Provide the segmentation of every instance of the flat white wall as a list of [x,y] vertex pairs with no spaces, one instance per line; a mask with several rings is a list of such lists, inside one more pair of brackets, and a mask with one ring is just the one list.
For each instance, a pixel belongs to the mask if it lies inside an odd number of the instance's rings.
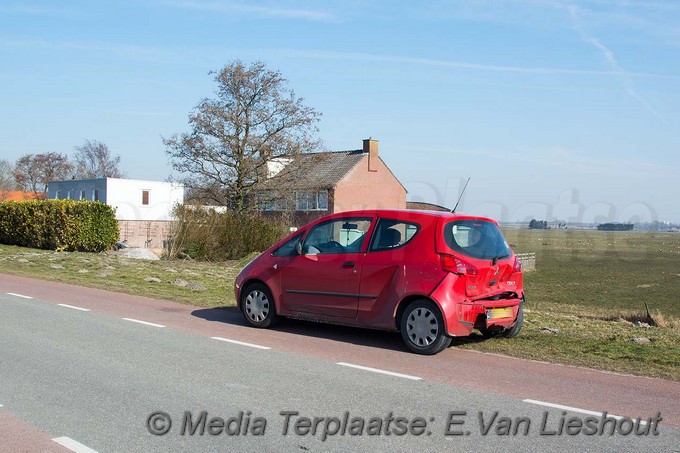
[[[81,191],[85,192],[85,200],[94,201],[94,191],[98,190],[99,201],[116,208],[116,218],[121,221],[164,221],[171,220],[171,212],[176,203],[183,204],[184,198],[184,187],[180,184],[155,181],[138,180],[111,178],[103,178],[99,179],[57,181],[48,183],[48,198],[70,199],[81,200]],[[148,190],[148,204],[143,204],[143,192]]]
[[[106,203],[116,208],[116,216],[118,220],[129,221],[137,220],[150,221],[156,221],[171,220],[171,212],[176,203],[182,204],[184,200],[184,187],[179,184],[165,182],[111,178],[107,178]],[[148,190],[148,204],[143,203],[143,192]]]

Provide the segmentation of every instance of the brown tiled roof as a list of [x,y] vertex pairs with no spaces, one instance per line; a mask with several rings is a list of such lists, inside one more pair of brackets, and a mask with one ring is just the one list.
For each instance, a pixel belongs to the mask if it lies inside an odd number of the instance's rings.
[[35,194],[34,192],[14,191],[0,191],[0,201],[17,201],[28,200],[41,199],[46,198],[45,193],[41,192]]
[[292,162],[285,166],[281,172],[268,180],[265,186],[274,185],[284,185],[298,189],[315,188],[332,188],[360,162],[368,154],[359,149],[349,151],[335,151],[300,154],[294,158]]
[[450,209],[442,206],[431,203],[426,202],[406,201],[406,209],[413,210],[426,210],[447,212],[451,210]]

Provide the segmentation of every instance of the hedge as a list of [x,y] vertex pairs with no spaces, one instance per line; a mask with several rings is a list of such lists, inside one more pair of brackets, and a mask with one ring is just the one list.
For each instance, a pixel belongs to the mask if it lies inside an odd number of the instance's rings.
[[54,200],[11,201],[0,202],[0,243],[5,244],[51,250],[98,252],[111,248],[116,244],[119,236],[118,224],[113,208],[100,202],[65,200]]
[[201,207],[178,205],[173,212],[175,219],[169,243],[167,253],[170,258],[188,258],[205,261],[221,261],[241,258],[251,253],[264,250],[289,233],[289,229],[282,221],[264,216],[258,213],[241,213],[229,212],[219,213],[214,210]]

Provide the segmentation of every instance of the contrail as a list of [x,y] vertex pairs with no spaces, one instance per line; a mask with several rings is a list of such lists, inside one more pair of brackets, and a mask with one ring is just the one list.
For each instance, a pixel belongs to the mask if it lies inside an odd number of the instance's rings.
[[637,101],[640,105],[666,125],[670,125],[669,121],[657,111],[636,92],[631,74],[622,68],[616,59],[614,53],[600,41],[585,30],[581,23],[579,13],[579,8],[574,5],[569,5],[568,8],[571,16],[574,29],[578,32],[584,42],[598,49],[607,63],[612,69],[616,73],[620,75],[623,87],[627,94]]

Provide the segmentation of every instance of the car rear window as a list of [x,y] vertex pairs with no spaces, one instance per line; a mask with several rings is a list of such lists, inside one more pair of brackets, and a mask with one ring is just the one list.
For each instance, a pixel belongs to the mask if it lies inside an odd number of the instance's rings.
[[370,246],[370,251],[388,250],[400,247],[411,241],[415,236],[419,230],[419,225],[415,223],[406,221],[385,219],[381,219],[378,224],[376,229],[373,235],[372,242]]
[[479,220],[458,220],[447,223],[444,230],[444,237],[447,244],[454,251],[473,258],[482,259],[501,259],[511,256],[511,251],[506,241],[501,232],[495,224],[487,221]]

